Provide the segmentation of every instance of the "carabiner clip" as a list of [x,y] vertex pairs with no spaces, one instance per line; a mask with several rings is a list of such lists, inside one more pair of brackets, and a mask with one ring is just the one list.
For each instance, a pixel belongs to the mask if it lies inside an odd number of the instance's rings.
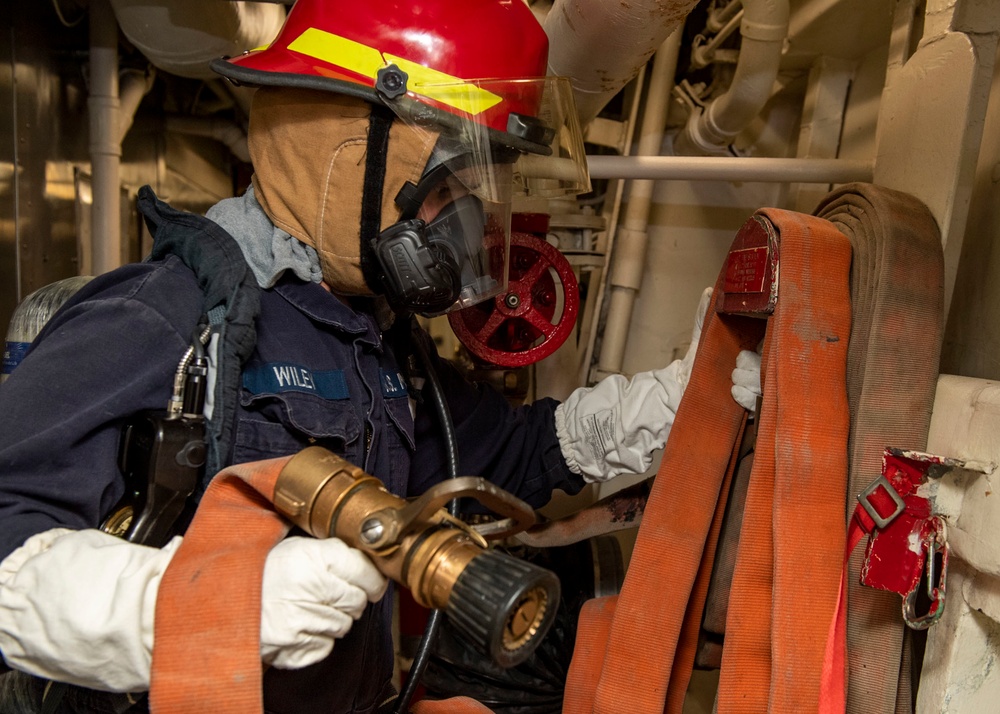
[[[943,613],[946,596],[946,582],[948,559],[948,549],[944,523],[940,518],[934,517],[927,521],[927,527],[922,535],[921,547],[926,553],[924,563],[924,578],[918,578],[912,590],[904,597],[902,611],[904,621],[909,628],[916,630],[925,630],[938,621]],[[926,579],[926,596],[930,603],[928,610],[922,615],[917,615],[916,607],[920,589],[920,581]],[[941,558],[940,572],[937,566],[937,557],[940,552]]]

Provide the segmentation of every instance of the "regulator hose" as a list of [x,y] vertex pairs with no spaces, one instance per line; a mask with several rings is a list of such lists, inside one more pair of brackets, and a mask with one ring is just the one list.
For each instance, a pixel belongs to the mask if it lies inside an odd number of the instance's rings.
[[[415,317],[410,315],[410,337],[425,372],[432,402],[442,431],[447,459],[447,474],[449,479],[458,478],[458,457],[457,440],[449,406],[446,401],[440,379],[425,341],[426,335],[420,327]],[[439,634],[443,613],[441,609],[432,609],[426,627],[421,639],[406,681],[396,703],[395,714],[406,714],[411,700],[427,666],[432,651]],[[457,518],[459,510],[458,498],[448,503],[448,512]]]

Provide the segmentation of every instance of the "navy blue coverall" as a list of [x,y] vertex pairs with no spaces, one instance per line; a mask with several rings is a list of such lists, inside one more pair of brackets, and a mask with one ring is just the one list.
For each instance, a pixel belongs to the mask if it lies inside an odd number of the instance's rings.
[[[91,528],[99,524],[125,490],[116,463],[120,426],[134,412],[164,409],[170,395],[174,373],[202,314],[202,293],[192,273],[175,255],[162,260],[128,265],[92,280],[53,317],[0,390],[0,560],[31,535],[56,527]],[[397,362],[370,313],[347,304],[314,283],[305,283],[287,273],[273,288],[261,290],[255,349],[244,367],[228,464],[284,456],[314,443],[340,454],[384,482],[395,494],[416,495],[446,476],[445,454],[435,416],[420,406],[413,420]],[[460,475],[481,475],[539,508],[555,489],[576,493],[584,483],[564,465],[554,426],[555,401],[545,399],[514,410],[496,391],[468,383],[446,362],[438,359],[438,367],[455,426],[460,452]],[[299,671],[270,669],[265,676],[265,706],[268,712],[371,712],[387,693],[392,672],[391,595],[370,607],[325,661]],[[208,219],[185,213],[185,221],[195,226]],[[169,216],[156,215],[157,222],[174,220]]]

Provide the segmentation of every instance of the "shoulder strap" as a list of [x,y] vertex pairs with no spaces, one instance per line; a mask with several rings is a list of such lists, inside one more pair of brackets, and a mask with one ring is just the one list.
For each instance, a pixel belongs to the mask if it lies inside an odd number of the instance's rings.
[[158,200],[149,186],[143,186],[138,193],[138,205],[154,238],[151,259],[160,259],[172,254],[178,257],[193,271],[204,294],[204,308],[214,333],[218,334],[218,369],[213,396],[214,406],[207,430],[208,437],[206,474],[213,475],[223,467],[231,445],[233,433],[233,419],[239,391],[242,366],[249,357],[256,343],[255,323],[260,307],[260,289],[235,239],[221,227],[207,218],[177,210]]

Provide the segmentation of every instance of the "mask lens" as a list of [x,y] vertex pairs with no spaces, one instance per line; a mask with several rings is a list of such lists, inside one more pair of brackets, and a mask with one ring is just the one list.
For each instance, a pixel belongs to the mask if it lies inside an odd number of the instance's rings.
[[[447,250],[454,258],[460,273],[461,288],[457,301],[444,312],[467,307],[499,294],[506,288],[509,245],[509,204],[496,204],[484,201],[466,190],[464,184],[456,179],[451,179],[453,187],[435,195],[461,191],[465,193],[443,207],[427,225],[426,234],[428,243]],[[432,191],[430,198],[436,194]]]

